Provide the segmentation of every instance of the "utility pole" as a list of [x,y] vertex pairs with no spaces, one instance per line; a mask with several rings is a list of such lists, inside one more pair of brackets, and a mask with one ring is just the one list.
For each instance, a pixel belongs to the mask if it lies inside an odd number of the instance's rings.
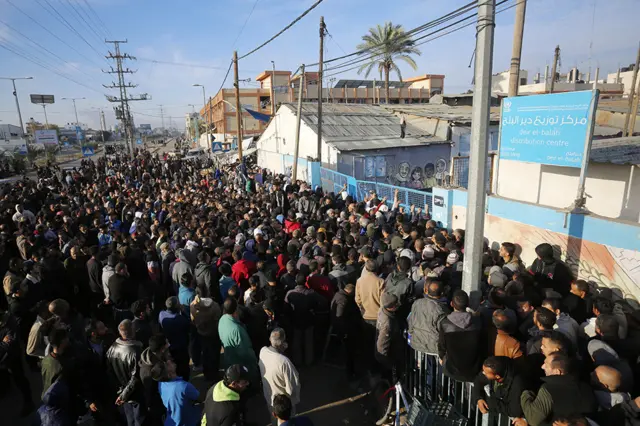
[[45,123],[45,129],[49,130],[49,126],[48,119],[46,111],[46,104],[43,103],[42,106],[44,111]]
[[520,0],[516,3],[515,20],[510,72],[508,96],[513,97],[518,95],[521,58],[526,9],[526,0]]
[[127,40],[120,41],[116,40],[111,41],[105,40],[105,43],[113,44],[115,52],[109,51],[108,59],[113,59],[116,63],[116,69],[112,68],[108,71],[102,71],[109,74],[117,74],[118,78],[118,83],[113,82],[111,85],[102,85],[106,88],[119,89],[119,96],[107,96],[108,101],[114,103],[119,103],[121,107],[115,107],[116,118],[121,120],[122,126],[125,132],[125,136],[131,157],[133,157],[134,150],[133,141],[134,131],[133,126],[133,122],[129,106],[129,101],[138,101],[149,100],[152,98],[147,94],[142,94],[136,98],[127,94],[127,88],[134,88],[138,86],[125,82],[125,74],[132,74],[136,72],[128,68],[124,69],[123,64],[124,60],[135,60],[136,58],[128,54],[120,54],[120,43],[127,43]]
[[633,104],[636,91],[636,82],[640,65],[640,46],[639,44],[633,75],[631,82],[631,86],[628,101],[628,109],[623,130],[623,137],[629,136],[633,132],[629,133],[629,127],[631,116],[633,109]]
[[[323,61],[324,39],[326,32],[326,27],[323,15],[320,18],[320,40],[318,74],[318,115],[317,138],[317,160],[322,165],[322,111],[323,73]],[[298,138],[299,136],[300,117],[298,117]],[[304,64],[302,70],[303,75],[302,80],[304,83]],[[299,100],[299,110],[300,110],[301,105]],[[297,160],[297,151],[296,153],[296,162]],[[294,181],[295,179],[295,173],[294,175]],[[300,111],[297,113],[300,114]],[[297,150],[297,143],[296,148]]]
[[554,61],[552,69],[551,80],[550,93],[553,93],[554,89],[556,76],[557,68],[560,58],[560,49],[559,45],[555,48]]
[[627,135],[629,136],[633,136],[635,130],[636,120],[639,108],[640,98],[640,80],[636,88],[635,99],[633,105],[631,117]]
[[234,51],[233,59],[234,67],[234,84],[235,90],[236,110],[237,132],[238,157],[239,161],[242,161],[242,128],[241,113],[242,115],[240,100],[239,76],[238,69],[238,58],[237,51]]
[[164,105],[162,104],[157,105],[160,107],[161,123],[162,131],[164,137],[165,127],[164,122],[163,107]]
[[76,100],[83,100],[87,99],[85,97],[79,98],[68,98],[64,97],[60,99],[63,100],[71,100],[73,103],[75,116],[76,122],[76,126],[79,126],[79,121],[78,117],[76,104]]
[[301,123],[302,103],[303,95],[303,91],[302,89],[305,83],[305,66],[303,63],[301,66],[301,75],[300,80],[301,82],[298,99],[297,112],[296,134],[292,176],[292,183],[297,179],[297,170],[299,150],[300,131]]
[[34,78],[32,77],[18,77],[14,78],[8,77],[0,77],[0,80],[11,80],[13,85],[13,93],[15,100],[19,119],[21,131],[24,137],[25,133],[26,134],[21,114],[17,91],[15,83],[16,80],[30,80]]
[[[207,110],[208,105],[206,99],[206,90],[204,85],[199,84],[195,84],[192,86],[196,87],[200,87],[202,88],[203,96],[203,115],[202,115],[205,122],[205,130],[207,134],[207,141],[209,152],[211,152],[211,137],[209,133],[209,126]],[[199,140],[198,138],[197,144],[199,147]]]
[[495,0],[489,0],[482,3],[478,8],[475,71],[475,88],[473,98],[471,141],[471,150],[469,162],[469,181],[467,211],[465,256],[463,268],[463,278],[462,287],[470,296],[473,307],[477,307],[480,300],[480,285],[483,271],[477,259],[482,258],[484,239],[484,229],[486,194],[488,147],[490,118],[492,66],[494,42],[495,18]]
[[271,60],[272,66],[271,87],[270,93],[271,97],[271,116],[275,116],[276,109],[275,88],[275,62]]

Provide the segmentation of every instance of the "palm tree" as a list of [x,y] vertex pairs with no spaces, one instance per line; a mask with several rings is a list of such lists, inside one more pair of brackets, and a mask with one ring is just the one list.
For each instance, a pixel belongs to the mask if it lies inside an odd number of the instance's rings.
[[370,56],[367,63],[361,66],[357,73],[365,72],[365,78],[368,77],[373,68],[377,66],[381,79],[384,71],[385,85],[385,95],[386,103],[389,104],[389,75],[392,70],[398,75],[400,81],[402,81],[402,76],[399,68],[396,63],[397,60],[402,60],[407,63],[415,70],[417,70],[417,65],[411,55],[420,55],[421,51],[415,47],[415,43],[405,32],[401,25],[395,25],[390,22],[386,22],[384,26],[378,25],[374,28],[370,28],[368,33],[362,37],[363,42],[357,46],[358,51],[362,51],[361,55],[365,55]]

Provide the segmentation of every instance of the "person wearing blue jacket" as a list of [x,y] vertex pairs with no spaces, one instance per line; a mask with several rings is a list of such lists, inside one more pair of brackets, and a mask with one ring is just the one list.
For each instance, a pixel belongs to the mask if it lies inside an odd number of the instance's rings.
[[182,376],[185,380],[189,380],[189,351],[188,353],[190,328],[191,323],[188,317],[184,313],[177,297],[173,296],[166,300],[166,309],[159,313],[159,323],[163,330],[163,332],[169,342],[171,354],[177,366],[178,375]]
[[163,426],[194,426],[198,425],[201,414],[200,408],[196,405],[199,401],[200,397],[199,391],[191,384],[177,374],[176,369],[176,365],[172,360],[168,360],[155,367],[154,365],[152,374],[158,374],[160,379],[158,387],[161,398],[166,409],[166,418]]

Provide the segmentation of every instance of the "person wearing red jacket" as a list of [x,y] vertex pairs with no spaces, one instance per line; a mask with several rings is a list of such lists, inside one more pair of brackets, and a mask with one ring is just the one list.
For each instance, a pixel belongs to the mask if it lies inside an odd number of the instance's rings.
[[315,291],[324,298],[330,303],[335,293],[335,289],[333,285],[328,277],[320,274],[320,268],[317,260],[311,260],[309,263],[309,268],[310,274],[307,279],[307,287]]
[[284,222],[284,226],[286,234],[291,234],[293,231],[301,229],[301,225],[300,224],[297,220],[294,212],[289,212],[288,217]]
[[249,288],[249,284],[248,280],[253,274],[257,272],[257,268],[255,263],[246,259],[243,255],[241,251],[237,250],[233,252],[234,263],[232,267],[232,274],[231,276],[238,285],[243,291]]

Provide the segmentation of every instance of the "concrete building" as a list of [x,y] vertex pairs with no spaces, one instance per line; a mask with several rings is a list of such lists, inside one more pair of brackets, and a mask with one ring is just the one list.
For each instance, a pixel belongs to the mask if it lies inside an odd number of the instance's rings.
[[[384,81],[364,80],[340,80],[332,87],[323,88],[323,98],[329,103],[381,104],[386,102]],[[403,82],[397,81],[389,81],[389,103],[396,104],[428,103],[432,96],[443,93],[445,75],[436,75],[428,74],[404,80]],[[318,101],[318,72],[306,72],[303,100],[307,102]],[[289,102],[297,102],[300,75],[292,77],[289,95]]]
[[17,139],[22,139],[22,129],[18,126],[13,125],[9,124],[0,124],[0,140],[4,141],[8,140]]
[[[381,106],[350,104],[323,104],[322,166],[364,180],[369,180],[422,190],[431,188],[444,180],[447,173],[451,150],[449,141],[417,127],[408,120],[404,139],[400,134],[400,118]],[[292,104],[282,104],[258,141],[258,164],[280,173],[290,174],[295,147],[296,106]],[[307,165],[310,158],[317,158],[317,127],[318,119],[316,102],[303,104],[299,149],[299,178],[308,179]]]
[[[623,90],[624,96],[629,96],[632,85],[633,72],[634,64],[629,67],[623,69],[626,71],[615,72],[617,73],[611,73],[607,75],[607,82],[614,83],[619,83],[623,85]],[[637,85],[635,89],[638,89]]]
[[[566,74],[558,74],[558,78],[554,85],[553,93],[580,91],[593,89],[594,80],[589,79],[590,76],[580,73],[576,67]],[[518,91],[518,95],[528,95],[549,93],[551,89],[551,82],[550,71],[547,76],[537,73],[532,83],[528,83],[528,74],[526,70],[520,70],[520,83]],[[598,80],[597,88],[601,91],[601,96],[610,97],[620,97],[625,89],[621,83],[616,83],[614,79],[609,78]],[[508,95],[509,75],[509,70],[492,75],[492,94],[503,97]]]
[[[504,94],[508,93],[509,84],[510,72],[509,70],[501,72],[492,75],[492,90],[491,88],[493,94]],[[520,79],[519,86],[527,85],[528,81],[528,71],[524,70],[520,70]]]
[[[265,71],[256,77],[256,81],[260,83],[260,88],[240,89],[240,102],[243,108],[242,115],[244,136],[253,136],[261,134],[266,128],[267,123],[256,119],[245,110],[247,108],[262,114],[271,115],[271,89],[273,85],[276,105],[286,102],[297,102],[300,85],[300,75],[292,76],[291,71]],[[384,81],[362,80],[340,80],[332,87],[323,88],[323,98],[329,103],[377,104],[385,102]],[[404,82],[390,81],[390,104],[398,104],[427,103],[432,96],[443,93],[444,87],[444,75],[427,74],[405,80]],[[232,140],[236,135],[235,89],[222,89],[212,98],[205,108],[201,109],[200,114],[208,123],[212,123],[213,131],[218,134],[225,134],[225,140]],[[318,73],[313,71],[305,73],[303,99],[306,102],[318,101]]]

